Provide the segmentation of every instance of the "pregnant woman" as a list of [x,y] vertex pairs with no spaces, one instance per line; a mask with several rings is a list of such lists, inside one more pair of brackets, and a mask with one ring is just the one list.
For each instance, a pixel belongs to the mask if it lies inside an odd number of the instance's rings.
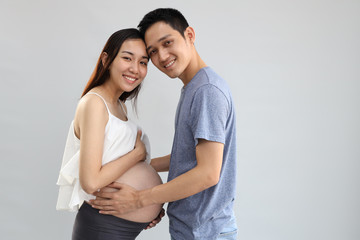
[[162,183],[158,174],[149,164],[150,159],[147,136],[141,133],[137,125],[128,119],[125,101],[132,99],[136,100],[141,84],[147,73],[148,57],[142,35],[135,29],[125,29],[116,32],[110,36],[100,56],[94,71],[85,88],[77,107],[74,119],[71,124],[65,148],[61,169],[57,183],[60,187],[57,205],[58,210],[78,211],[73,228],[72,239],[77,240],[83,239],[90,240],[134,239],[152,220],[156,218],[161,210],[162,206],[157,204],[123,215],[103,215],[89,205],[88,201],[95,198],[93,193],[115,181],[127,184],[139,190],[147,189]]

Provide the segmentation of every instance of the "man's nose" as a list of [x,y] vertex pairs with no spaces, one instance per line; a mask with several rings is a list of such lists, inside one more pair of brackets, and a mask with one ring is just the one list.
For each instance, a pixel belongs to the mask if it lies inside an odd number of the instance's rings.
[[160,61],[164,61],[168,59],[168,55],[169,55],[167,51],[165,50],[159,50],[159,59]]

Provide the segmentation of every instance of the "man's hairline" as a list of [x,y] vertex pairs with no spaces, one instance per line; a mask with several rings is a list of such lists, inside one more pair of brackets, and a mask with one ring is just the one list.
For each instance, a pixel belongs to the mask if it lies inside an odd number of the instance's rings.
[[145,35],[149,28],[155,24],[161,22],[162,22],[168,25],[174,30],[180,33],[180,34],[185,40],[185,35],[184,33],[189,26],[189,25],[187,26],[183,32],[182,34],[178,29],[176,29],[170,24],[164,20],[159,20],[152,23],[152,24],[147,27],[143,34],[143,35],[145,39]]

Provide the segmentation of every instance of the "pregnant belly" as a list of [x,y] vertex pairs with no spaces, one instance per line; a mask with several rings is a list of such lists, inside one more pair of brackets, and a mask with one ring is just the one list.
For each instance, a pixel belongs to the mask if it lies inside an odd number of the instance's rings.
[[[138,190],[142,190],[146,189],[151,188],[160,184],[162,184],[162,180],[156,171],[148,164],[144,162],[139,162],[122,175],[121,177],[116,180],[116,182],[123,183],[129,185]],[[128,220],[136,222],[149,222],[157,217],[162,207],[162,204],[154,204],[134,211],[126,214],[116,215],[115,216]],[[115,189],[109,190],[110,191],[117,191]]]

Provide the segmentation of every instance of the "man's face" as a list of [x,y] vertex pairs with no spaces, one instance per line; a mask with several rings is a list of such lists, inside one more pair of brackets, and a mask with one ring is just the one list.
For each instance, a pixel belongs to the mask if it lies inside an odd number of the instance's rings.
[[185,73],[189,65],[191,59],[192,53],[192,45],[189,39],[185,33],[185,39],[179,32],[175,30],[169,25],[164,22],[157,22],[147,29],[145,36],[145,40],[147,47],[147,51],[153,63],[156,67],[167,75],[171,78],[181,77],[181,75]]

